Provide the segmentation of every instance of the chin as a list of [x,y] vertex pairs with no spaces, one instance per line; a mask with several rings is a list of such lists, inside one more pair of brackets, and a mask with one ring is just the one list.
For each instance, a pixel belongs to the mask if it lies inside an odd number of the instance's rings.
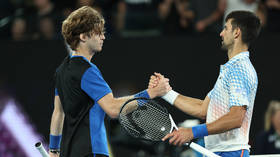
[[98,48],[100,49],[96,49],[95,52],[97,52],[97,53],[103,50],[101,49],[103,48]]
[[221,49],[224,50],[228,50],[228,46],[224,44],[226,43],[222,42]]
[[221,48],[223,50],[228,50],[226,46],[224,45],[222,45]]

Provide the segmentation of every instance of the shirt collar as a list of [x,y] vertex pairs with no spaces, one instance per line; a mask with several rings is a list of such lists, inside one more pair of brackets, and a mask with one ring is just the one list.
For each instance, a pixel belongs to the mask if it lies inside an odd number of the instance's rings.
[[223,69],[228,67],[232,65],[241,60],[245,59],[249,57],[249,52],[247,51],[243,52],[242,52],[238,54],[229,60],[228,62],[221,66]]

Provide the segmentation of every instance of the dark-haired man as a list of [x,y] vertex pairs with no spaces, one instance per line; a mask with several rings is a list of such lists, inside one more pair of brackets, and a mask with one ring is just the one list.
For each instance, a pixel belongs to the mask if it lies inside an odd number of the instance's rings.
[[[221,156],[225,157],[229,156],[232,157],[249,156],[249,150],[250,146],[248,144],[249,136],[249,132],[252,116],[254,101],[256,94],[258,81],[256,72],[250,61],[249,56],[248,48],[251,42],[257,38],[261,26],[259,18],[252,13],[247,11],[234,11],[229,14],[226,19],[226,23],[224,28],[220,35],[222,39],[222,49],[227,50],[228,58],[228,63],[221,65],[219,77],[214,87],[203,100],[189,97],[181,95],[172,90],[162,97],[164,99],[186,113],[199,118],[204,119],[206,118],[206,124],[202,124],[191,128],[181,128],[177,131],[174,131],[163,138],[163,140],[169,139],[169,143],[176,145],[181,145],[186,142],[188,142],[195,138],[201,138],[205,137],[205,142],[206,148]],[[155,88],[162,77],[162,74],[155,73],[155,75],[150,78],[149,88]]]

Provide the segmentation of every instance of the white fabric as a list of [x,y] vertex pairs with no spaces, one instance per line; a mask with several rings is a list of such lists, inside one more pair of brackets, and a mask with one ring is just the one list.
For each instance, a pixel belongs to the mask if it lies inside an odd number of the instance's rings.
[[234,129],[220,134],[210,135],[205,137],[205,142],[206,148],[214,152],[231,151],[243,149],[249,150],[250,146],[248,145],[249,137],[249,132],[252,116],[258,81],[256,72],[253,66],[250,61],[249,56],[249,52],[242,52],[234,57],[225,64],[221,66],[220,73],[216,83],[213,89],[209,92],[208,96],[210,100],[207,113],[206,122],[209,123],[215,121],[224,115],[227,114],[232,106],[247,106],[246,114],[242,124],[240,128]]
[[173,105],[175,100],[179,94],[179,93],[176,92],[172,90],[171,89],[168,93],[161,97],[163,98],[163,99],[172,105]]

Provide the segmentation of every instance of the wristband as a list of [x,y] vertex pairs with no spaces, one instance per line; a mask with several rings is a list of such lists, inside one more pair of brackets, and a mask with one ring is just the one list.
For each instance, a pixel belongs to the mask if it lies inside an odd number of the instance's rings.
[[150,99],[150,97],[147,91],[148,90],[143,90],[145,91],[142,91],[134,95],[135,98],[139,97],[143,97],[149,99]]
[[175,100],[179,94],[180,93],[178,93],[173,90],[171,90],[168,92],[163,96],[162,95],[162,99],[163,99],[172,105],[173,105]]
[[52,149],[59,149],[60,148],[60,144],[62,136],[63,135],[50,135],[50,141],[49,148]]
[[60,153],[60,149],[51,149],[48,151],[55,154],[59,154]]
[[[134,95],[134,98],[143,97],[149,99],[150,99],[150,97],[147,91],[148,90],[143,90],[145,91],[142,91]],[[144,105],[142,104],[147,102],[147,100],[140,100],[142,101],[138,100],[137,101],[138,105],[140,106]]]
[[202,124],[192,127],[193,137],[196,138],[201,138],[208,135],[208,130],[206,124]]

